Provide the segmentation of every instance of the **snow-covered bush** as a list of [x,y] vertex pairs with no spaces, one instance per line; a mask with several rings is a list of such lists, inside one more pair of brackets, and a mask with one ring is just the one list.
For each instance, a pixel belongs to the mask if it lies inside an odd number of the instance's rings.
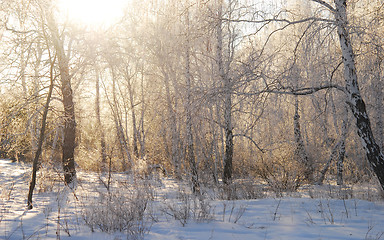
[[214,219],[214,209],[208,200],[199,195],[196,195],[188,192],[184,189],[181,189],[178,194],[178,199],[165,199],[163,206],[160,210],[167,216],[169,216],[178,221],[184,226],[191,220],[198,222],[210,221],[210,220]]
[[[263,184],[266,184],[268,188],[267,191],[276,193],[278,195],[284,192],[294,192],[305,183],[309,183],[314,176],[310,175],[306,177],[308,170],[303,162],[299,160],[296,151],[296,145],[289,142],[278,144],[278,148],[265,154],[264,157],[258,159],[251,170],[251,175],[257,180],[261,180]],[[311,160],[311,155],[307,157]]]
[[50,166],[45,164],[42,164],[37,174],[38,174],[37,181],[37,189],[39,193],[46,192],[50,192],[54,190],[54,187],[59,185],[62,181],[61,176],[61,172],[59,172]]
[[233,183],[229,185],[223,185],[219,186],[219,198],[221,199],[228,200],[232,200],[257,199],[264,198],[265,196],[263,187],[259,184],[255,184],[254,180],[248,179],[238,179],[240,180],[233,181]]
[[100,231],[109,233],[119,231],[127,233],[130,237],[130,239],[142,239],[145,233],[149,231],[153,221],[150,211],[151,205],[153,198],[153,194],[148,186],[144,186],[141,182],[136,182],[135,186],[123,184],[119,184],[108,191],[104,193],[99,193],[99,197],[94,199],[89,199],[84,203],[83,216],[86,225],[90,227],[92,231],[100,230]]
[[8,210],[9,206],[7,206],[7,202],[10,200],[12,192],[14,188],[14,182],[13,182],[8,186],[3,187],[3,188],[0,193],[0,223],[1,223],[5,214],[8,213],[9,209]]
[[282,158],[277,158],[271,160],[266,163],[259,164],[257,172],[258,177],[260,177],[267,183],[271,190],[278,194],[282,192],[291,191],[296,191],[300,186],[303,182],[304,178],[302,166],[296,161],[290,159]]

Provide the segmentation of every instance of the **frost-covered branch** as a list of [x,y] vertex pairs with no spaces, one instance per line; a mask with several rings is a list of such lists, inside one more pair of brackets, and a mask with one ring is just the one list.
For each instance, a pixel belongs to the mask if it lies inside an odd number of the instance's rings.
[[263,153],[265,152],[252,138],[244,134],[236,134],[232,136],[234,137],[238,137],[238,136],[247,138],[249,140],[255,145],[257,149]]
[[328,84],[326,85],[310,87],[298,88],[284,87],[277,89],[266,89],[259,91],[243,93],[237,93],[237,95],[244,95],[248,96],[259,95],[265,93],[283,94],[290,95],[309,95],[325,89],[336,89],[346,93],[346,89],[336,84]]
[[312,87],[308,87],[295,89],[291,88],[287,91],[283,89],[281,90],[266,90],[266,92],[271,93],[283,94],[298,95],[308,95],[325,89],[329,89],[334,88],[341,91],[345,93],[346,92],[345,88],[340,86],[336,84],[327,84],[327,85]]
[[257,20],[241,19],[229,19],[223,18],[224,21],[227,21],[239,23],[253,23],[257,24],[261,23],[266,24],[274,22],[281,22],[286,23],[289,25],[303,23],[311,21],[316,22],[322,21],[321,22],[335,23],[335,21],[334,20],[316,17],[310,17],[294,21],[288,20],[288,19],[273,17],[273,18]]
[[328,3],[322,0],[309,0],[317,3],[318,3],[327,8],[332,12],[335,13],[336,11],[334,7],[333,7]]

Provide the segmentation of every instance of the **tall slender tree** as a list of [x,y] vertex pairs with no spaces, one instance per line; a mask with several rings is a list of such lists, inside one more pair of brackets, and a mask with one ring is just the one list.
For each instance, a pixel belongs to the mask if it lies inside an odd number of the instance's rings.
[[100,74],[99,70],[96,66],[95,69],[96,80],[95,85],[96,89],[95,104],[95,110],[98,128],[98,129],[100,136],[100,147],[101,167],[101,172],[105,172],[107,168],[107,161],[106,146],[105,133],[103,127],[102,120],[101,122],[100,103]]
[[230,184],[232,181],[233,163],[233,150],[234,146],[233,139],[232,111],[232,85],[230,76],[228,74],[230,62],[228,58],[225,62],[224,55],[225,50],[223,41],[224,37],[223,32],[223,21],[224,17],[223,10],[224,6],[223,0],[219,0],[217,3],[217,12],[216,39],[216,52],[217,70],[219,78],[222,83],[223,87],[224,109],[224,124],[225,146],[225,150],[223,162],[224,167],[223,172],[223,182],[226,184]]
[[199,184],[198,171],[195,154],[194,147],[194,141],[192,129],[192,79],[190,61],[191,63],[190,56],[190,18],[189,1],[187,1],[187,7],[185,17],[186,27],[185,62],[185,68],[186,90],[186,98],[184,106],[185,106],[186,118],[186,157],[189,164],[192,177],[192,187],[194,193],[200,193],[200,188]]
[[54,65],[56,60],[56,56],[52,56],[50,51],[48,51],[51,64],[50,65],[50,83],[45,105],[41,122],[41,126],[40,130],[38,143],[37,147],[33,161],[33,164],[32,175],[29,187],[28,197],[27,199],[28,209],[32,209],[33,207],[33,200],[32,202],[34,187],[35,189],[38,168],[40,155],[41,155],[45,134],[46,125],[50,102],[51,100],[54,85],[54,81],[56,77],[54,75]]

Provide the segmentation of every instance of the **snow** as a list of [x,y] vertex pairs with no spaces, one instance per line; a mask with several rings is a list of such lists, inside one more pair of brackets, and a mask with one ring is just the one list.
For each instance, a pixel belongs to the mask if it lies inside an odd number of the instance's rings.
[[[0,239],[126,239],[172,240],[187,239],[216,239],[220,240],[237,239],[348,239],[384,239],[384,204],[377,189],[371,186],[352,187],[339,192],[336,186],[310,187],[306,191],[290,194],[280,198],[270,193],[265,193],[266,198],[246,200],[220,200],[217,193],[212,192],[199,199],[189,194],[187,186],[170,179],[156,177],[149,181],[135,179],[126,174],[117,174],[113,176],[114,182],[111,188],[112,195],[108,195],[97,174],[78,171],[79,186],[74,192],[61,185],[59,172],[54,169],[40,171],[37,188],[34,195],[34,208],[26,211],[26,200],[31,166],[0,159]],[[108,226],[118,225],[119,218],[107,214],[110,207],[116,210],[111,212],[116,216],[133,217],[134,221],[128,221],[130,227],[120,224],[124,231],[112,230],[103,233],[96,223]],[[142,206],[146,213],[142,216],[137,214]],[[107,204],[105,196],[109,196],[111,203]]]

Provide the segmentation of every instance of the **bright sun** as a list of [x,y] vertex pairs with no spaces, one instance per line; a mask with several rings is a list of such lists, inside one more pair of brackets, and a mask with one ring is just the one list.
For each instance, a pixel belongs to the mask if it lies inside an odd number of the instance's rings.
[[127,4],[128,0],[58,0],[59,8],[64,17],[68,18],[73,21],[77,21],[82,24],[92,27],[108,26],[114,23],[120,19],[123,15],[124,9]]

